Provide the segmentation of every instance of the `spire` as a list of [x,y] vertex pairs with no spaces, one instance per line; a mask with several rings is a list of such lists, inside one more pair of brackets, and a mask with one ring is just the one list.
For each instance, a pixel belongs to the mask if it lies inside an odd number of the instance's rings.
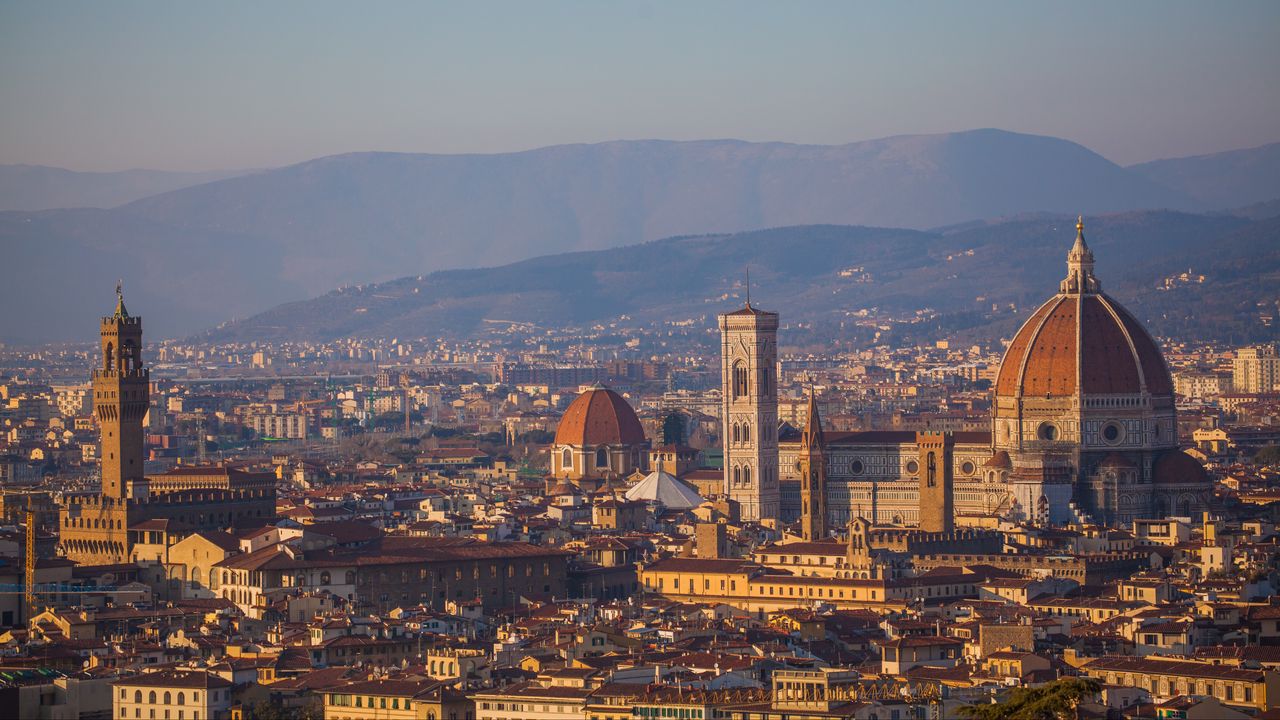
[[744,266],[745,276],[745,305],[746,309],[751,309],[750,296],[750,286],[749,265]]
[[1060,285],[1060,292],[1070,294],[1094,294],[1100,292],[1100,285],[1093,273],[1094,263],[1094,257],[1085,240],[1083,232],[1083,218],[1081,214],[1078,218],[1076,227],[1077,235],[1074,243],[1067,257],[1068,274]]
[[117,302],[114,317],[119,318],[128,318],[129,315],[123,301],[122,280],[118,281],[116,288]]
[[823,446],[823,436],[820,417],[815,395],[811,386],[809,393],[806,423],[802,433],[802,446],[817,448]]

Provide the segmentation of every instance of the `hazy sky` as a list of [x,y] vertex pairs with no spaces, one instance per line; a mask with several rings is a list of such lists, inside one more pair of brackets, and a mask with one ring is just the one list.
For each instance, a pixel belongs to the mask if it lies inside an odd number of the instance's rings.
[[1280,2],[1039,2],[634,2],[119,2],[0,2],[0,163],[34,163],[94,171],[140,167],[189,170],[274,166],[347,151],[497,152],[562,143],[634,138],[732,138],[829,144],[893,135],[991,127],[1071,138],[1122,164],[1280,142]]

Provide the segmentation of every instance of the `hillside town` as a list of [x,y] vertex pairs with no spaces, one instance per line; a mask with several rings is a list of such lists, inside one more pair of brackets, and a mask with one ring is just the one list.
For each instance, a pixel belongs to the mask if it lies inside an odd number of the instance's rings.
[[787,345],[790,319],[730,297],[714,318],[650,328],[502,326],[481,340],[376,339],[204,346],[193,340],[144,341],[142,321],[118,295],[93,345],[0,349],[0,711],[5,717],[218,720],[272,718],[449,720],[798,719],[899,720],[959,717],[968,708],[1010,701],[1018,692],[1089,680],[1078,718],[1280,718],[1280,360],[1275,346],[1211,346],[1153,336],[1102,288],[1081,222],[1067,257],[1067,276],[1011,337],[988,344],[883,345],[832,354]]

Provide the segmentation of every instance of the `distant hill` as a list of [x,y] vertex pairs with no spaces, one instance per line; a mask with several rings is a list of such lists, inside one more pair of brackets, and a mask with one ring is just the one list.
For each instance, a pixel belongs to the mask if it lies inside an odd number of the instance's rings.
[[[556,325],[610,323],[625,315],[629,324],[688,321],[710,327],[715,314],[742,303],[741,267],[750,263],[755,304],[782,312],[784,322],[793,324],[790,342],[830,346],[833,337],[858,337],[856,311],[874,308],[878,314],[907,317],[919,309],[934,308],[941,316],[916,328],[918,339],[933,335],[987,339],[1009,334],[1034,306],[1056,291],[1074,235],[1074,217],[1041,215],[953,228],[943,232],[840,226],[799,226],[735,234],[671,238],[622,248],[542,257],[489,269],[449,271],[333,291],[313,300],[287,304],[204,335],[213,340],[330,339],[348,337],[474,336],[510,322]],[[1241,218],[1159,211],[1125,213],[1086,219],[1086,234],[1095,252],[1102,285],[1158,332],[1177,332],[1189,338],[1245,339],[1269,332],[1258,323],[1259,301],[1276,311],[1274,288],[1280,281],[1280,220],[1253,222]],[[1156,285],[1190,267],[1209,281],[1158,291]]]
[[561,146],[498,155],[423,155],[368,153],[336,156],[174,190],[107,210],[58,210],[0,213],[0,250],[31,270],[0,286],[0,302],[29,309],[0,323],[0,340],[34,342],[84,337],[84,323],[102,309],[97,287],[106,295],[120,276],[147,312],[149,337],[182,335],[293,300],[314,297],[336,287],[452,268],[477,267],[560,253],[618,247],[676,235],[733,232],[791,225],[840,224],[921,229],[1025,212],[1086,213],[1194,205],[1196,201],[1065,140],[991,129],[940,135],[906,136],[835,146],[709,141],[691,142],[633,141]]
[[1196,200],[1200,209],[1217,210],[1259,203],[1280,198],[1280,142],[1259,147],[1199,156],[1161,160],[1130,166],[1130,170],[1152,181],[1177,191]]
[[132,170],[116,172],[81,172],[51,167],[27,165],[0,165],[0,210],[34,211],[61,208],[110,208],[150,196],[190,186],[245,174],[249,171],[174,172],[147,170]]

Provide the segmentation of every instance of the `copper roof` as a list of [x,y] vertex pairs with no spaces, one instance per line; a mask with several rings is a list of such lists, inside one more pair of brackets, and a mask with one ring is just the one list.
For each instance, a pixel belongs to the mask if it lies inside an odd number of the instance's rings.
[[648,444],[638,417],[627,401],[611,389],[598,386],[586,391],[573,401],[560,420],[555,439],[557,445],[629,445]]
[[1086,394],[1139,394],[1144,387],[1152,395],[1172,395],[1172,383],[1159,348],[1142,326],[1121,306],[1106,295],[1059,294],[1040,307],[1019,330],[1004,357],[996,384],[996,393],[1001,396],[1070,397],[1079,390]]

